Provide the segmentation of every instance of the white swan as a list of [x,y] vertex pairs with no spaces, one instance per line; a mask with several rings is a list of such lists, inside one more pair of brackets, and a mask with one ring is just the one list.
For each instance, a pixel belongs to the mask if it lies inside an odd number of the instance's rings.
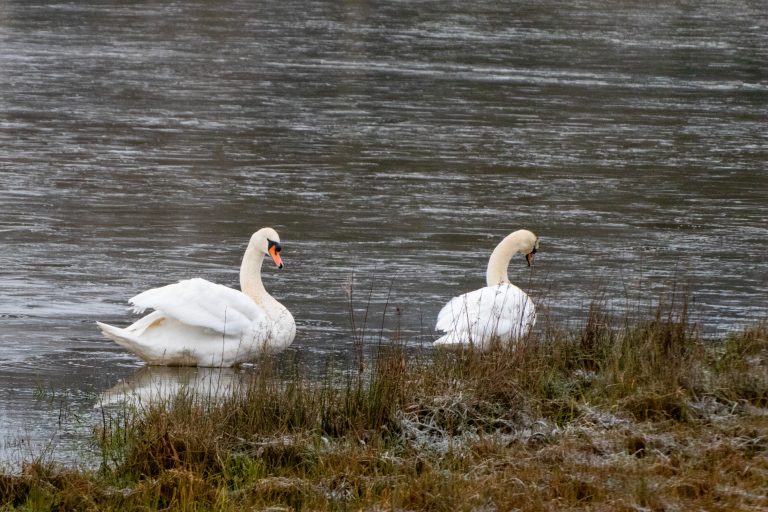
[[507,268],[513,255],[519,253],[525,254],[529,267],[539,247],[539,238],[529,230],[519,230],[510,234],[499,243],[490,256],[486,274],[487,286],[453,298],[439,312],[435,329],[447,333],[435,341],[434,345],[464,346],[471,345],[481,350],[490,348],[492,340],[497,340],[502,344],[508,344],[527,334],[535,323],[536,317],[534,304],[525,292],[509,282]]
[[263,351],[279,351],[290,345],[295,337],[295,323],[292,314],[265,290],[261,278],[261,266],[265,255],[269,254],[279,268],[283,268],[279,236],[273,228],[263,228],[252,235],[244,255],[240,270],[240,283],[242,292],[198,278],[186,280],[173,284],[148,290],[130,299],[136,313],[140,313],[150,308],[156,310],[124,329],[97,322],[103,334],[152,365],[227,367],[254,360]]

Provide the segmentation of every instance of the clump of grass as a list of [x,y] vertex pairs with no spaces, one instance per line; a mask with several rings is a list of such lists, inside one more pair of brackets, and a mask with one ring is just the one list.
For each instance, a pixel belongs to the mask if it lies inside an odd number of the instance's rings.
[[768,408],[768,323],[762,322],[747,329],[742,332],[728,336],[723,344],[722,351],[714,362],[716,393],[725,400],[734,401],[744,401],[758,407]]
[[667,418],[682,422],[690,418],[687,402],[703,393],[701,386],[705,373],[702,365],[706,348],[695,323],[691,322],[687,296],[674,290],[666,301],[662,300],[648,317],[633,322],[625,318],[618,328],[611,325],[611,317],[599,302],[591,305],[585,326],[573,351],[578,354],[576,364],[592,376],[586,398],[606,405],[611,404],[632,413],[639,420]]
[[768,507],[764,491],[768,472],[768,416],[765,412],[768,342],[764,323],[732,335],[720,343],[703,341],[690,318],[687,301],[673,296],[639,321],[616,320],[598,300],[590,308],[579,332],[546,329],[510,347],[495,347],[489,351],[436,351],[404,345],[400,340],[381,341],[374,350],[362,346],[364,336],[357,337],[353,369],[329,367],[322,379],[308,379],[299,360],[284,357],[264,358],[251,374],[253,379],[222,400],[183,391],[171,398],[103,420],[96,438],[104,454],[100,471],[79,471],[36,462],[17,475],[0,475],[0,510],[248,510],[510,510],[594,509],[599,510],[677,509],[746,510]]

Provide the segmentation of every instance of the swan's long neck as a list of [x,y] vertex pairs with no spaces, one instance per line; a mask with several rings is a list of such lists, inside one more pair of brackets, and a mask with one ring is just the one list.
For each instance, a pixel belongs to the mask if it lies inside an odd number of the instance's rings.
[[493,286],[504,283],[509,283],[507,268],[511,259],[514,255],[525,251],[524,240],[522,240],[520,232],[514,232],[507,236],[499,243],[490,256],[487,268],[486,276],[487,286]]
[[256,250],[249,246],[246,251],[241,264],[240,273],[240,283],[241,291],[247,295],[257,303],[263,306],[267,306],[270,300],[275,301],[264,288],[261,277],[261,270],[264,254]]

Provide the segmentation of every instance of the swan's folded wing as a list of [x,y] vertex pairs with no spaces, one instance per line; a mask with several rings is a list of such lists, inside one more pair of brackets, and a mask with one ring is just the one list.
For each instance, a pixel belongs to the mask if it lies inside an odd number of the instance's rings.
[[459,333],[466,333],[468,329],[470,312],[472,308],[468,307],[468,303],[470,294],[475,292],[472,292],[452,298],[438,313],[435,330],[454,334],[458,337]]
[[196,278],[165,286],[148,290],[131,298],[129,302],[134,305],[134,309],[138,314],[150,308],[160,311],[167,316],[172,317],[185,324],[205,327],[222,333],[235,335],[240,333],[259,322],[266,321],[267,317],[262,308],[246,295],[239,291],[198,278]]
[[529,297],[516,286],[508,284],[482,288],[453,298],[439,312],[435,329],[448,333],[444,338],[445,343],[484,343],[495,337],[505,340],[513,339],[524,335],[535,322],[535,308]]
[[516,339],[526,335],[534,325],[536,320],[535,308],[533,302],[527,294],[514,285],[509,284],[493,287],[498,288],[492,312],[495,318],[499,318],[495,328],[495,335],[504,340]]

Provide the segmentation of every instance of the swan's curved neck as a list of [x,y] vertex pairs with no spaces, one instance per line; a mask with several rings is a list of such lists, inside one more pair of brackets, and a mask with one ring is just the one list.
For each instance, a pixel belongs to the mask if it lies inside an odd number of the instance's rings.
[[506,237],[499,243],[490,256],[487,268],[486,276],[487,286],[493,286],[504,283],[509,283],[507,268],[511,259],[515,254],[525,252],[524,242],[517,231]]
[[258,304],[264,304],[265,300],[271,297],[264,288],[261,278],[261,270],[264,254],[263,254],[249,246],[246,250],[241,264],[240,273],[240,283],[241,291],[247,295]]

